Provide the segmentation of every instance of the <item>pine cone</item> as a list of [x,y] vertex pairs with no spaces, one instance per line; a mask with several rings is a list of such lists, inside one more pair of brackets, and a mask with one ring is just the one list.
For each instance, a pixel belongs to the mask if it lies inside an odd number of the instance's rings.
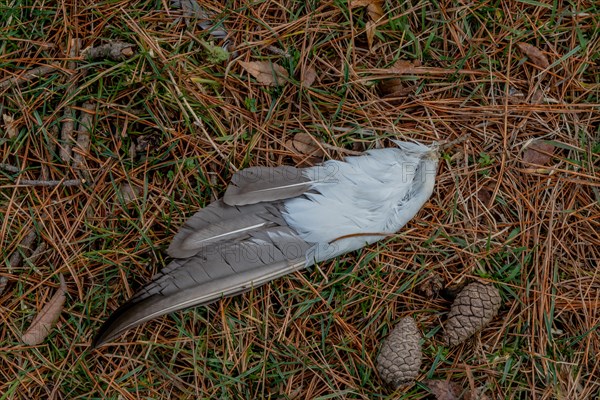
[[410,382],[418,376],[422,358],[421,346],[420,343],[421,335],[413,318],[407,317],[400,320],[400,321],[384,341],[379,355],[377,358],[377,368],[382,379],[387,383],[397,387]]
[[444,327],[446,335],[445,340],[447,344],[453,346],[461,343],[481,329],[491,321],[497,314],[501,304],[501,298],[499,292],[493,285],[475,282],[466,286],[458,295],[453,303]]

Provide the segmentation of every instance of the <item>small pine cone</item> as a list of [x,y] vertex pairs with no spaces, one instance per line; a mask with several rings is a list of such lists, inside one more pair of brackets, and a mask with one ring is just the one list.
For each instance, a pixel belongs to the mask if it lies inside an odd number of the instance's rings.
[[487,325],[497,314],[501,304],[501,298],[499,292],[493,285],[475,282],[466,286],[457,296],[452,305],[446,322],[444,326],[446,335],[445,340],[447,344],[453,346],[461,343]]
[[387,383],[392,385],[397,388],[402,385],[413,381],[418,375],[422,359],[422,354],[420,342],[421,335],[417,327],[416,323],[412,317],[407,317],[400,320],[396,326],[384,341],[379,355],[377,358],[377,368],[382,379]]

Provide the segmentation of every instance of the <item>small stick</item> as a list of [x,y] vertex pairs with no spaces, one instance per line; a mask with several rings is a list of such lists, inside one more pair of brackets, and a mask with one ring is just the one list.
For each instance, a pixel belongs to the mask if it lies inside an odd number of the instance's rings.
[[15,85],[19,85],[24,83],[34,78],[40,77],[46,75],[55,71],[61,68],[57,65],[46,65],[34,68],[22,74],[23,75],[13,77],[1,82],[0,83],[0,90]]
[[93,114],[95,109],[95,105],[89,102],[87,102],[82,105],[83,110],[80,115],[79,127],[77,133],[77,149],[73,155],[73,167],[77,169],[82,169],[84,166],[84,156],[89,153],[90,145],[90,131],[92,130]]
[[73,186],[78,186],[86,182],[85,179],[58,180],[29,180],[23,179],[17,182],[17,186],[41,186],[43,187],[62,186],[68,187]]
[[3,292],[4,293],[6,287],[8,283],[8,278],[4,276],[1,276],[0,279],[0,296]]
[[445,150],[450,148],[457,144],[461,143],[465,141],[470,138],[471,134],[469,133],[462,136],[461,136],[454,140],[450,141],[443,141],[437,142],[437,146],[439,146],[439,150]]
[[28,234],[23,238],[10,258],[8,268],[9,272],[12,272],[12,270],[19,267],[23,259],[23,254],[19,250],[21,247],[23,253],[31,251],[31,247],[37,238],[37,234],[34,230],[30,230]]
[[278,47],[273,45],[270,45],[265,48],[273,53],[287,58],[290,58],[291,56],[288,52]]
[[86,60],[90,61],[100,59],[110,59],[116,61],[121,61],[132,56],[134,53],[133,48],[134,50],[135,45],[123,42],[111,42],[95,47],[89,47],[83,50],[81,54]]
[[0,163],[0,169],[3,169],[10,172],[16,173],[20,172],[20,169],[18,167],[8,164],[4,163]]
[[27,260],[29,262],[34,265],[41,256],[46,249],[46,244],[45,242],[41,242],[32,253]]
[[[67,164],[71,163],[72,152],[73,132],[75,127],[74,124],[74,120],[75,116],[72,108],[67,104],[64,109],[64,115],[63,124],[61,132],[61,145],[59,150],[60,158]],[[69,56],[72,60],[68,62],[68,68],[72,71],[74,71],[76,67],[76,63],[75,59],[79,51],[80,43],[81,43],[79,39],[70,39],[70,47]],[[65,96],[67,100],[71,98],[74,90],[75,80],[72,85],[67,90]],[[75,72],[72,73],[72,79],[76,76]]]

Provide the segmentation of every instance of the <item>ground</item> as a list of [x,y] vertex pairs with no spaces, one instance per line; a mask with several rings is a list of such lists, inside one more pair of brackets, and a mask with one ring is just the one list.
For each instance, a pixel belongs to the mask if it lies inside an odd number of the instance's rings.
[[[35,1],[14,0],[0,5],[0,200],[2,269],[0,371],[0,398],[112,399],[221,398],[225,399],[428,398],[427,379],[449,380],[484,399],[592,399],[600,396],[600,273],[598,269],[600,236],[600,7],[596,1],[345,1],[181,1]],[[104,320],[168,261],[165,250],[178,227],[195,211],[221,195],[233,172],[247,166],[308,165],[327,159],[338,159],[371,148],[393,145],[390,138],[428,143],[464,139],[442,153],[434,194],[416,217],[397,235],[365,249],[278,280],[240,296],[157,319],[127,333],[115,344],[90,351],[90,342]],[[476,281],[495,285],[502,297],[499,313],[483,330],[457,346],[445,346],[442,326],[454,296],[463,284]],[[382,342],[398,320],[412,315],[422,335],[423,360],[417,382],[395,390],[382,383],[374,364]],[[67,296],[39,345],[24,345],[23,335],[59,289],[62,274]],[[125,42],[114,54],[88,49]],[[206,25],[207,12],[218,27]]]

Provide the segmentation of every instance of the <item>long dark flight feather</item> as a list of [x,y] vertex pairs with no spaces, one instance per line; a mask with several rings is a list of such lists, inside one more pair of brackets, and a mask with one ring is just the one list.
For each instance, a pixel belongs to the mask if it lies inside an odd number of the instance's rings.
[[[97,347],[116,337],[125,331],[159,316],[189,307],[208,304],[223,297],[238,294],[244,292],[274,279],[305,267],[306,263],[306,252],[312,245],[305,242],[289,226],[273,225],[268,227],[264,225],[247,232],[246,237],[207,245],[198,250],[196,255],[183,259],[175,259],[107,320],[94,340],[93,345]],[[280,209],[271,204],[271,219],[275,220]],[[239,208],[243,211],[247,207],[255,211],[256,207],[246,206]]]

